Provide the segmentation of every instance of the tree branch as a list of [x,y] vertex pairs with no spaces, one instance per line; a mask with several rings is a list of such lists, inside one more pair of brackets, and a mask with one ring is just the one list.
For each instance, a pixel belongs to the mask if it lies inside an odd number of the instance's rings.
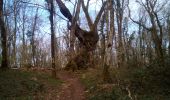
[[156,16],[157,23],[159,27],[160,31],[160,38],[162,44],[162,42],[163,32],[161,23],[156,12],[154,12],[155,18]]
[[96,18],[94,22],[94,27],[96,28],[102,14],[104,10],[105,6],[107,3],[108,2],[104,2]]
[[87,11],[89,7],[89,4],[90,0],[88,0],[86,6]]
[[72,16],[69,10],[64,4],[61,0],[56,0],[57,3],[59,7],[62,14],[68,19],[69,19],[70,22],[72,22]]
[[77,6],[74,18],[73,17],[72,22],[75,26],[77,20],[79,19],[79,16],[81,5],[82,0],[78,0]]
[[147,30],[150,30],[150,28],[146,27],[147,26],[138,21],[135,21],[135,20],[131,18],[131,12],[129,7],[128,5],[129,17],[134,23],[135,23],[141,26]]
[[[24,4],[34,5],[30,7],[36,7],[37,9],[37,7],[41,9],[48,10],[50,10],[44,6],[37,4],[32,3],[23,1],[19,1]],[[52,12],[60,18],[66,21],[69,21],[67,20],[58,14],[54,12]],[[11,13],[12,13],[12,12],[11,11]]]
[[85,7],[84,0],[82,2],[82,7],[85,14],[86,18],[88,22],[88,25],[90,29],[91,30],[93,29],[91,28],[93,25],[93,24],[88,12],[88,8]]

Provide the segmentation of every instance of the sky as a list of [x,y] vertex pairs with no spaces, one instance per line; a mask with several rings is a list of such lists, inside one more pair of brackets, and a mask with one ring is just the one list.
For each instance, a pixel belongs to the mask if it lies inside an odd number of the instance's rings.
[[[42,23],[40,29],[42,33],[43,31],[44,36],[42,37],[46,37],[48,41],[50,37],[50,27],[49,16],[49,12],[43,9],[40,9],[39,12],[39,16],[42,20]],[[100,9],[101,5],[101,0],[91,0],[90,3],[89,8],[89,12],[92,19],[94,20],[96,15]],[[56,36],[58,37],[63,35],[62,30],[63,32],[63,28],[66,28],[67,23],[66,21],[61,19],[61,18],[56,16],[55,22],[56,26]],[[138,10],[138,6],[135,2],[135,0],[130,0],[130,6],[129,4],[132,13],[132,17],[137,14]],[[84,15],[83,11],[81,11],[80,15],[81,23],[86,24],[81,27],[86,28],[87,28],[87,22]],[[43,0],[32,0],[31,2],[34,4],[39,4],[37,5],[45,6],[45,1]],[[65,3],[68,8],[72,14],[74,6],[72,3],[71,3],[67,1]],[[56,13],[63,17],[65,19],[66,19],[60,12],[57,6],[56,8]],[[74,0],[70,0],[73,2],[74,2]]]

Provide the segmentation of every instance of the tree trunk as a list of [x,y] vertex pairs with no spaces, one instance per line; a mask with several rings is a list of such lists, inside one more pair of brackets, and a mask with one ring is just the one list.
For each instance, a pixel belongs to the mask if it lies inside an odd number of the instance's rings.
[[117,4],[116,13],[117,20],[118,34],[118,42],[117,55],[118,63],[118,67],[123,67],[125,62],[124,55],[123,43],[122,38],[122,27],[123,13],[123,9],[125,8],[122,8],[123,3],[122,5],[121,2],[122,1],[116,0],[116,6]]
[[23,20],[22,27],[22,56],[21,60],[22,58],[21,65],[21,66],[25,66],[27,62],[26,63],[27,59],[26,52],[26,48],[25,35],[25,23],[26,19],[25,10],[27,8],[23,8],[22,15],[23,13],[22,18],[22,22]]
[[12,66],[10,67],[16,67],[17,66],[16,63],[16,40],[17,26],[17,2],[18,1],[14,0],[14,28],[13,37],[13,41],[12,44],[13,46],[12,57],[13,55],[12,60]]
[[[110,83],[112,82],[112,79],[110,75],[109,69],[111,65],[112,61],[112,53],[113,39],[115,33],[114,22],[114,11],[113,4],[112,0],[109,0],[109,1],[108,5],[109,9],[107,12],[107,16],[108,14],[107,19],[109,20],[105,22],[109,23],[107,25],[107,31],[108,29],[107,34],[106,49],[104,66],[103,67],[103,77],[104,75],[103,79],[105,82]],[[110,26],[109,24],[110,22]]]
[[[168,52],[170,58],[170,38],[169,41]],[[170,31],[169,33],[169,36],[170,37]]]
[[51,50],[52,64],[52,75],[55,79],[56,77],[56,66],[55,59],[56,61],[55,54],[55,37],[54,26],[54,22],[53,18],[54,14],[53,15],[54,11],[54,5],[53,0],[50,0],[50,6],[51,4],[50,8],[49,12],[50,10],[50,18],[51,32]]
[[[74,50],[75,46],[75,42],[76,38],[74,32],[75,34],[76,27],[76,23],[79,18],[79,14],[81,5],[81,0],[78,0],[77,7],[77,9],[75,6],[76,11],[75,12],[74,18],[72,20],[72,24],[70,32],[70,47],[69,48],[70,52],[69,50],[70,54],[70,58],[69,59],[70,61],[74,59],[75,55],[75,48]],[[78,68],[75,68],[78,66],[70,66],[72,67],[72,71],[73,71]]]
[[32,55],[33,65],[34,67],[36,63],[36,59],[35,56],[36,52],[35,39],[35,31],[37,23],[38,15],[38,7],[36,10],[36,14],[34,20],[32,32],[32,39],[31,43],[32,47]]
[[164,66],[164,58],[162,46],[162,42],[161,41],[157,35],[157,33],[156,28],[151,31],[151,32],[155,46],[155,50],[157,55],[157,59],[160,59],[159,63],[160,61],[160,66]]
[[8,53],[7,44],[7,31],[6,30],[4,21],[3,16],[3,0],[0,0],[0,24],[1,32],[1,36],[2,40],[1,38],[2,50],[2,57],[1,68],[3,69],[7,69],[9,67],[8,64],[8,56],[7,51]]
[[[161,35],[159,38],[158,33],[155,21],[154,20],[154,15],[150,12],[148,12],[150,16],[150,19],[152,24],[151,33],[152,39],[155,45],[155,49],[157,56],[156,58],[159,59],[161,60],[159,60],[160,66],[164,66],[164,58],[162,46],[162,37]],[[162,34],[160,30],[160,35]]]

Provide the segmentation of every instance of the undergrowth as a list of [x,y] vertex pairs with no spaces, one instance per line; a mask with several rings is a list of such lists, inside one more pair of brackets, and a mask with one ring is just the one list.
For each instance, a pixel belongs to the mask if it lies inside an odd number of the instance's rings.
[[[169,100],[170,96],[170,73],[169,66],[165,66],[164,68],[157,66],[157,64],[155,63],[145,67],[136,68],[134,67],[124,68],[114,69],[110,69],[111,75],[112,79],[113,77],[114,82],[111,84],[106,84],[101,81],[102,79],[102,75],[101,68],[99,71],[98,69],[88,70],[87,72],[83,72],[83,74],[81,74],[81,79],[82,83],[86,86],[86,91],[88,100]],[[116,80],[115,77],[112,76],[116,76]]]
[[117,86],[119,85],[112,83],[114,84],[107,84],[103,83],[102,78],[101,71],[99,70],[93,69],[95,70],[86,71],[88,72],[83,72],[83,74],[81,76],[81,82],[86,86],[86,90],[87,98],[89,100],[130,100],[128,96],[126,95],[126,91],[124,91]]

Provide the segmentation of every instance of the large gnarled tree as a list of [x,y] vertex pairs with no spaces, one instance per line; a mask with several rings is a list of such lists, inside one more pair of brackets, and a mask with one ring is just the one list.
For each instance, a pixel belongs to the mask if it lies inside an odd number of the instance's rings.
[[[90,30],[91,31],[88,31],[81,29],[79,25],[78,26],[76,17],[73,17],[69,10],[61,0],[56,0],[57,3],[59,7],[62,14],[68,19],[71,24],[71,28],[70,29],[74,28],[75,31],[74,32],[75,35],[78,39],[80,43],[81,48],[81,52],[80,54],[76,56],[72,59],[75,65],[79,68],[80,65],[83,66],[88,63],[88,57],[85,57],[85,55],[88,56],[89,52],[93,51],[94,50],[95,50],[97,42],[98,42],[99,36],[97,30],[97,26],[101,16],[104,10],[106,3],[107,2],[104,2],[99,12],[96,17],[96,18],[93,23],[88,12],[89,0],[88,1],[86,7],[83,0],[79,0],[79,4],[83,4],[82,5],[82,7],[86,17]],[[79,59],[84,58],[81,60]],[[77,5],[79,6],[81,5]],[[79,13],[78,11],[77,13]]]

